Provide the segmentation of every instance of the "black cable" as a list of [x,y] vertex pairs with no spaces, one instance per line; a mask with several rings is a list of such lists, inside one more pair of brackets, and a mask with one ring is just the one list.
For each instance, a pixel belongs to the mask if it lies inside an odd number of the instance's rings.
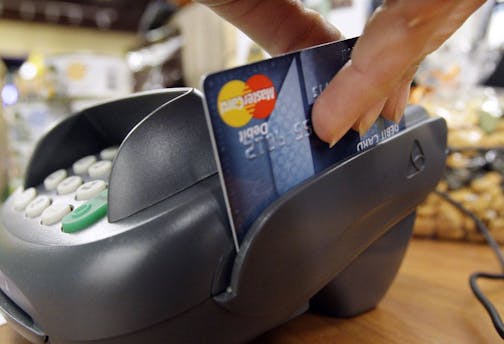
[[488,229],[481,219],[462,205],[462,204],[456,201],[447,193],[436,190],[434,192],[454,206],[460,211],[472,219],[476,225],[478,231],[482,234],[496,256],[500,264],[501,268],[504,273],[504,256],[501,251],[499,245],[490,233]]
[[494,274],[478,272],[470,275],[469,282],[473,293],[483,306],[486,310],[490,317],[495,328],[500,336],[500,337],[504,339],[504,325],[498,311],[492,303],[484,294],[478,286],[476,281],[480,278],[485,279],[504,279],[504,274]]
[[[486,310],[490,317],[494,326],[501,338],[504,338],[504,325],[498,311],[489,299],[484,294],[479,287],[477,283],[478,279],[504,280],[504,274],[496,274],[480,272],[477,272],[470,275],[469,282],[472,291],[475,296],[480,302]],[[460,211],[471,218],[475,223],[478,230],[484,237],[499,261],[501,269],[504,271],[504,257],[498,244],[484,223],[480,218],[466,208],[460,203],[451,198],[447,193],[436,190],[435,193],[454,206]]]

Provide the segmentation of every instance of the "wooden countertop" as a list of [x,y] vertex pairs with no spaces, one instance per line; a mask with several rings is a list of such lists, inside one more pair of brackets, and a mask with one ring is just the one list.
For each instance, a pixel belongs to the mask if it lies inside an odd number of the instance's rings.
[[[405,259],[396,279],[385,297],[375,310],[351,319],[333,319],[314,314],[305,314],[258,338],[255,343],[275,343],[290,344],[313,343],[470,343],[491,343],[501,341],[484,309],[472,294],[468,282],[469,274],[476,271],[499,272],[498,263],[488,246],[453,242],[412,240]],[[481,287],[504,316],[504,282],[496,281],[481,281]],[[1,326],[0,331],[0,344],[26,344],[27,342],[20,337],[8,326]]]

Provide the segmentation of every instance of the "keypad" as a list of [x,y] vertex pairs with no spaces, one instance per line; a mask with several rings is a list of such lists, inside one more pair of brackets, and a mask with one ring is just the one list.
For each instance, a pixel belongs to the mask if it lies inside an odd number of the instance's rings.
[[41,187],[31,187],[19,193],[14,200],[14,209],[22,214],[28,219],[32,219],[38,221],[42,228],[55,228],[51,226],[59,224],[62,231],[66,233],[73,233],[86,228],[105,216],[108,208],[107,199],[107,179],[112,169],[112,161],[118,152],[118,147],[110,147],[101,151],[96,155],[86,156],[78,160],[68,169],[59,169],[53,172],[46,177]]
[[44,183],[45,188],[49,191],[56,189],[56,188],[67,176],[67,172],[65,169],[61,169],[54,172],[47,177],[45,178]]
[[93,224],[105,216],[108,208],[107,197],[107,190],[103,191],[96,197],[83,204],[77,208],[71,213],[65,216],[62,220],[62,230],[66,233],[73,233],[86,228]]
[[64,179],[59,185],[58,183],[57,190],[58,194],[63,195],[69,194],[76,191],[78,187],[82,185],[83,181],[81,177],[77,176],[71,176]]
[[25,190],[20,194],[17,196],[14,202],[14,206],[15,210],[21,211],[25,209],[28,204],[37,196],[37,192],[35,188],[32,187]]
[[32,201],[28,204],[25,211],[25,215],[30,218],[34,218],[40,216],[45,209],[49,207],[51,203],[51,199],[47,196],[43,195],[39,195],[41,196],[38,196]]
[[101,191],[105,190],[107,186],[105,182],[101,180],[93,180],[95,181],[88,182],[79,187],[76,192],[76,200],[80,201],[87,200],[88,200],[98,195]]
[[73,164],[73,169],[74,173],[79,174],[83,174],[87,172],[90,166],[94,164],[95,163],[97,159],[94,155],[90,155],[83,158],[79,160]]
[[110,173],[112,166],[112,162],[108,160],[101,160],[91,165],[88,170],[89,176],[93,178],[101,177],[106,176]]
[[72,207],[67,204],[62,203],[58,204],[53,204],[44,210],[41,215],[41,224],[47,226],[52,225],[59,222],[68,214],[72,211]]
[[118,151],[118,147],[110,147],[105,149],[100,152],[100,158],[104,160],[113,160],[115,157]]

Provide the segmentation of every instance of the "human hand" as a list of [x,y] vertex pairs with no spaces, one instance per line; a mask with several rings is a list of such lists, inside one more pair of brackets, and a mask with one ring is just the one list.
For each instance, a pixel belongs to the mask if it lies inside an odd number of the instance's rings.
[[[353,50],[351,60],[340,70],[314,104],[312,118],[314,129],[318,136],[332,146],[351,128],[358,131],[362,135],[370,128],[380,113],[386,118],[398,122],[402,116],[409,96],[410,86],[418,65],[424,57],[436,49],[459,28],[474,11],[486,1],[482,0],[385,0],[383,5],[374,12]],[[274,55],[319,44],[342,39],[341,33],[315,12],[304,8],[301,2],[293,0],[262,1],[258,0],[199,0],[225,19],[238,27],[269,52]]]

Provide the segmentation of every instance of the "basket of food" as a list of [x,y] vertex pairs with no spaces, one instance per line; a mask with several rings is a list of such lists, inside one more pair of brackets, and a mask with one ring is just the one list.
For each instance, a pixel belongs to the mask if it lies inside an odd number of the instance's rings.
[[[446,107],[430,106],[431,113],[446,116],[449,128],[448,137],[448,143],[449,149],[444,177],[437,187],[437,192],[431,193],[419,207],[417,211],[417,218],[414,229],[414,235],[418,237],[453,240],[464,240],[474,242],[484,242],[484,237],[480,232],[474,218],[480,219],[499,243],[504,243],[504,120],[502,116],[504,105],[502,93],[494,89],[484,89],[477,105],[469,106],[466,101],[460,113],[455,114],[456,110],[449,111]],[[447,202],[440,192],[458,204]],[[461,211],[461,207],[475,216],[468,216],[467,212]]]

